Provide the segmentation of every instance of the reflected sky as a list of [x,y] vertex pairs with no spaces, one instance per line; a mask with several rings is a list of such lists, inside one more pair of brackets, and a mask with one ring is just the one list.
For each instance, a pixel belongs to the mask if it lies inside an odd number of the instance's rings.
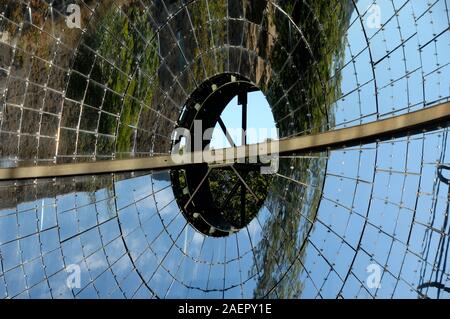
[[[247,114],[248,114],[247,123],[248,128],[255,129],[254,133],[247,136],[247,143],[251,144],[263,142],[269,138],[274,139],[278,139],[275,123],[271,109],[264,95],[260,91],[248,93],[248,97]],[[238,114],[242,113],[242,107],[238,103],[238,99],[236,96],[226,107],[220,116],[223,122],[228,129],[233,140],[237,145],[241,145],[242,134],[237,130],[240,130],[242,125],[241,118]],[[220,128],[218,123],[214,128],[210,146],[216,149],[231,147],[231,146],[225,135]]]

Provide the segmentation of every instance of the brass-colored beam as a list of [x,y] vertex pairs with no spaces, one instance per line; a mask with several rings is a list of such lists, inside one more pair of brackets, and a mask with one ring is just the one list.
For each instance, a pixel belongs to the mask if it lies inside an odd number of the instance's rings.
[[[329,131],[322,133],[277,140],[279,154],[297,153],[352,145],[391,136],[396,134],[409,132],[435,124],[444,123],[450,119],[450,103],[448,102],[421,110],[390,118],[356,126]],[[135,171],[167,169],[202,163],[213,165],[221,165],[231,162],[226,160],[225,154],[234,154],[235,158],[231,161],[246,157],[252,145],[233,148],[215,150],[207,159],[203,158],[201,152],[194,152],[177,161],[170,155],[120,160],[100,161],[94,162],[10,168],[0,169],[0,181],[26,179],[62,177],[114,173]],[[270,142],[257,144],[259,155],[272,152]]]
[[280,153],[286,153],[316,149],[321,149],[330,147],[332,148],[343,145],[349,146],[353,144],[388,137],[403,132],[409,132],[421,128],[425,128],[431,124],[442,123],[450,119],[450,102],[448,102],[417,111],[369,123],[336,130],[332,130],[322,133],[280,140]]

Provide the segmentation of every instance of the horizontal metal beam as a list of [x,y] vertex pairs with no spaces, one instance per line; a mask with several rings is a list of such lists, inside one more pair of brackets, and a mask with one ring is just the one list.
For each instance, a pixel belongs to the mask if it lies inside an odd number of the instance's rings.
[[280,153],[286,153],[312,150],[316,149],[333,148],[344,145],[349,146],[365,142],[374,141],[378,139],[390,138],[394,135],[401,133],[416,131],[421,128],[425,129],[431,125],[443,124],[450,119],[450,102],[445,103],[430,107],[417,111],[365,124],[329,131],[322,133],[280,140]]
[[[367,142],[374,140],[391,137],[396,134],[410,132],[419,128],[425,128],[432,124],[444,123],[446,120],[450,120],[450,103],[444,103],[421,110],[390,118],[356,126],[329,131],[322,133],[277,140],[279,154],[297,153],[334,148]],[[177,161],[170,155],[120,160],[99,161],[93,162],[10,168],[0,169],[0,181],[11,180],[78,176],[148,170],[160,170],[204,163],[211,165],[222,165],[231,162],[226,160],[225,154],[235,154],[234,160],[248,156],[250,148],[256,146],[249,145],[233,148],[215,150],[206,161],[201,152],[194,152],[186,155],[183,161]],[[271,142],[256,144],[260,155],[271,154]]]

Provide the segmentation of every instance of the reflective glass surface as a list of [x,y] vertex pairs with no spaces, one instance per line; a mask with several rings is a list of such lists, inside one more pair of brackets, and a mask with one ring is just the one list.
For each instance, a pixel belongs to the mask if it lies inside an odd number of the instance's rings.
[[[182,111],[191,108],[192,95],[201,85],[218,76],[245,78],[266,96],[281,138],[320,132],[372,122],[450,101],[449,0],[322,0],[257,0],[130,0],[18,1],[0,0],[0,167],[70,163],[170,154],[172,129],[176,128]],[[272,176],[265,200],[255,218],[244,228],[230,236],[212,237],[198,232],[184,217],[173,192],[170,170],[134,173],[0,182],[0,298],[422,298],[450,298],[449,172],[442,165],[450,165],[450,145],[448,122],[436,129],[411,132],[378,141],[339,149],[281,156],[279,171]],[[79,271],[80,283],[67,282]]]

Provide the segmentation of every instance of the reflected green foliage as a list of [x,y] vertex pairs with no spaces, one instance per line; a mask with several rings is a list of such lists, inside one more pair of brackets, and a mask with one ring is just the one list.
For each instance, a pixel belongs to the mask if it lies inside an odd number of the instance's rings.
[[[281,69],[288,59],[281,47],[292,45],[292,58],[272,87],[268,97],[272,105],[281,99],[284,93],[282,89],[301,79],[290,91],[287,98],[273,109],[275,119],[279,121],[280,137],[306,132],[316,132],[327,129],[327,125],[333,125],[333,119],[328,110],[340,93],[340,79],[338,75],[331,81],[325,82],[330,76],[333,69],[343,62],[345,31],[348,25],[352,6],[351,1],[342,0],[326,1],[308,1],[280,1],[278,5],[291,15],[296,24],[301,30],[310,47],[293,32],[295,27],[275,10],[272,15],[268,15],[266,24],[272,27],[279,41],[268,54],[275,68]],[[290,177],[298,183],[281,178],[274,179],[269,191],[269,195],[266,204],[272,214],[263,227],[263,238],[257,246],[256,256],[257,260],[253,272],[261,271],[261,275],[254,293],[254,297],[300,298],[303,287],[299,278],[303,270],[302,261],[305,250],[304,242],[311,227],[320,202],[326,163],[325,159],[298,159],[293,160],[281,159],[279,174]]]
[[289,181],[283,178],[275,178],[270,186],[266,203],[267,207],[272,214],[263,226],[262,239],[256,247],[256,264],[253,269],[253,273],[259,270],[261,275],[254,293],[255,298],[265,297],[270,288],[277,287],[269,296],[279,298],[298,298],[303,287],[298,277],[303,269],[300,262],[305,251],[304,242],[319,205],[321,197],[321,186],[323,182],[323,175],[327,160],[297,158],[293,160],[284,159],[280,160],[279,174],[293,178],[299,182]]
[[[115,116],[101,116],[98,131],[107,134],[117,134],[116,143],[116,152],[130,152],[132,146],[134,129],[138,124],[138,119],[142,108],[152,106],[153,91],[149,89],[153,83],[151,77],[157,70],[159,63],[156,46],[152,45],[154,40],[154,34],[150,25],[140,6],[131,1],[128,5],[123,5],[120,10],[113,6],[102,15],[101,20],[94,25],[102,31],[93,28],[84,41],[85,46],[79,51],[74,65],[74,69],[85,75],[90,74],[90,78],[107,87],[108,91],[102,85],[90,85],[84,101],[88,105],[102,107],[104,111],[120,115],[120,122],[119,127]],[[84,78],[70,81],[67,94],[78,100],[83,98],[84,91],[83,86]],[[106,59],[97,59],[92,50],[93,50]],[[116,45],[119,39],[124,46]]]
[[[276,10],[267,18],[266,25],[276,30],[277,41],[269,53],[271,62],[275,69],[283,69],[268,97],[271,104],[277,103],[282,97],[283,89],[290,88],[288,96],[282,103],[278,103],[274,110],[274,116],[279,122],[279,126],[282,136],[311,132],[316,133],[333,126],[334,119],[329,112],[331,105],[340,96],[340,73],[335,77],[331,77],[333,70],[343,63],[345,31],[348,25],[351,11],[353,7],[352,2],[347,0],[317,1],[308,1],[279,1],[279,6],[291,16],[295,26],[289,21],[285,15]],[[292,53],[288,57],[281,46],[287,47],[287,51]],[[300,32],[295,28],[299,28]]]
[[[217,169],[210,172],[209,179],[209,185],[215,204],[219,208],[221,213],[227,221],[239,228],[249,224],[255,217],[258,213],[267,196],[268,188],[273,177],[269,175],[262,175],[257,171],[248,172],[242,171],[240,173],[253,193],[259,198],[258,202],[251,193],[245,188],[236,174],[230,170]],[[245,202],[245,214],[241,217],[242,203]],[[245,196],[243,201],[241,196],[242,186],[245,191]]]

